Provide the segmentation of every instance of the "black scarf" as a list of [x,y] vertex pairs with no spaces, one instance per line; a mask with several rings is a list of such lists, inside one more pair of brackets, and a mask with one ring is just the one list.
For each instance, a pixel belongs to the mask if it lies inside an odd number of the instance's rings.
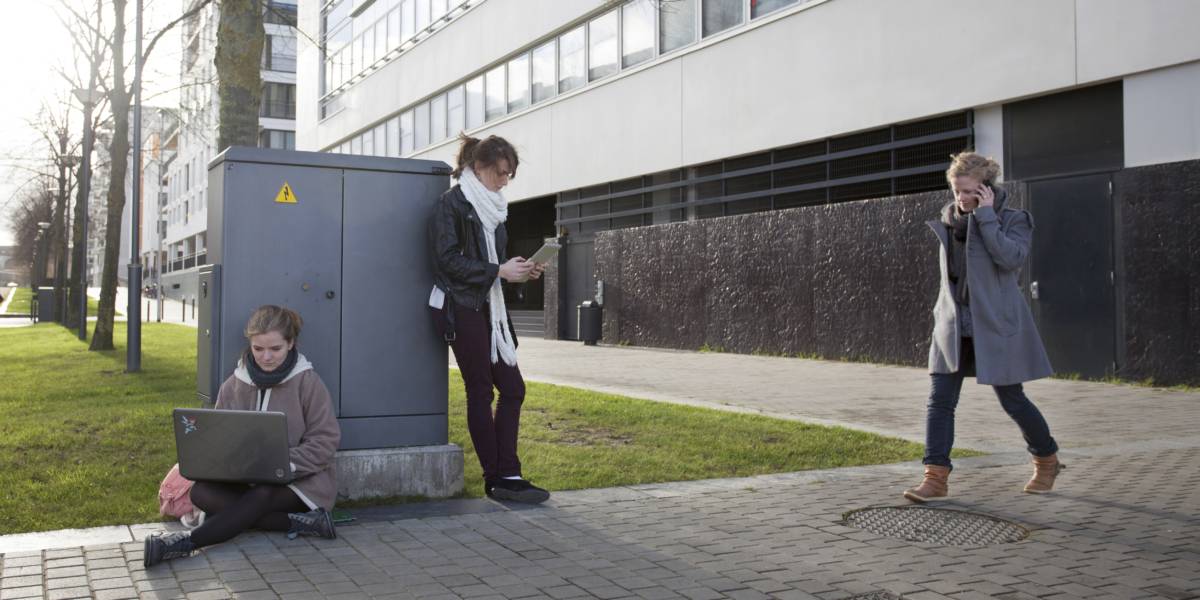
[[969,305],[969,296],[967,278],[966,247],[966,240],[968,235],[969,213],[961,213],[953,200],[942,209],[942,223],[947,227],[950,243],[947,248],[949,273],[949,279],[955,286],[955,299],[960,304]]
[[245,353],[243,362],[253,383],[262,390],[276,386],[288,376],[297,363],[298,357],[298,349],[295,346],[289,351],[285,360],[277,369],[269,372],[262,370],[255,360],[251,351],[247,349]]

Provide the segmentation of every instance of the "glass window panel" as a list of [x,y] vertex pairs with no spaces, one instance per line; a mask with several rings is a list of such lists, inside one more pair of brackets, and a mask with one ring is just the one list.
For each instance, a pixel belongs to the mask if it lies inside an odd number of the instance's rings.
[[529,54],[524,54],[508,62],[508,112],[514,112],[530,105]]
[[559,92],[565,92],[580,87],[586,82],[585,63],[585,28],[581,26],[559,37]]
[[486,120],[491,120],[505,114],[506,105],[505,94],[505,68],[503,64],[489,71],[486,75]]
[[589,80],[595,80],[616,72],[618,51],[617,44],[617,31],[618,27],[617,10],[592,20],[588,24],[589,46],[589,65],[588,74]]
[[401,143],[401,154],[406,155],[412,153],[414,149],[413,111],[409,110],[399,116]]
[[703,23],[702,34],[706,37],[725,30],[740,24],[743,19],[743,0],[703,0]]
[[402,18],[401,33],[401,43],[404,43],[413,37],[415,29],[415,0],[403,0],[401,7]]
[[374,35],[374,28],[368,28],[363,34],[361,39],[363,46],[363,58],[362,67],[364,68],[374,63],[376,58],[375,52]]
[[398,7],[388,13],[388,36],[387,47],[389,51],[396,49],[400,43],[400,15],[401,13]]
[[386,122],[386,129],[385,133],[386,143],[386,155],[392,157],[399,157],[399,121],[398,117],[394,117]]
[[798,0],[756,0],[751,2],[751,18],[757,18],[787,6],[796,4]]
[[389,50],[388,44],[387,27],[387,18],[379,20],[375,27],[375,46],[376,44],[375,55],[377,60],[383,58]]
[[374,134],[373,130],[368,130],[361,135],[362,141],[362,154],[367,155],[372,155],[375,153],[374,142]]
[[532,101],[536,103],[555,96],[556,84],[555,62],[556,50],[555,42],[553,40],[532,51]]
[[362,145],[363,140],[360,136],[356,136],[350,140],[350,153],[354,155],[361,155],[363,150]]
[[387,155],[386,130],[386,124],[379,124],[374,131],[374,155],[383,156]]
[[354,42],[354,56],[353,61],[354,69],[351,73],[351,78],[365,67],[364,42],[364,36],[358,36]]
[[653,57],[654,51],[654,20],[655,0],[636,0],[622,7],[622,67],[628,67],[643,62]]
[[431,9],[432,17],[435,21],[445,16],[448,11],[448,0],[433,0]]
[[458,86],[447,91],[447,106],[448,136],[456,136],[466,128],[465,115],[465,91],[463,86]]
[[430,6],[430,0],[416,0],[416,28],[418,32],[428,27],[431,21]]
[[436,143],[446,139],[446,96],[443,94],[435,97],[430,101],[430,125],[431,129],[430,134],[430,139],[431,143]]
[[414,142],[414,150],[419,150],[429,145],[430,141],[429,120],[429,103],[425,102],[415,107],[414,114],[414,131],[415,135]]
[[481,76],[466,82],[465,87],[466,113],[466,129],[473,129],[479,127],[484,123],[485,119],[484,78]]

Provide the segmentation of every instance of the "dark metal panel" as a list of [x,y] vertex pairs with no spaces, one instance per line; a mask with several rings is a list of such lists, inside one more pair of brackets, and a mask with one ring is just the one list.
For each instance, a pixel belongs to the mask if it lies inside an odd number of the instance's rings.
[[595,290],[594,259],[594,239],[580,240],[567,238],[566,243],[560,252],[564,253],[566,267],[560,272],[565,281],[559,281],[565,287],[565,304],[562,308],[565,319],[564,339],[578,340],[578,323],[577,306],[585,300],[593,299]]
[[[223,191],[213,204],[220,204],[224,222],[222,245],[221,377],[230,375],[247,344],[242,332],[253,309],[264,304],[277,304],[298,311],[305,323],[298,346],[315,367],[330,392],[336,407],[340,401],[341,265],[342,171],[291,166],[225,162],[219,167],[225,171]],[[285,181],[292,188],[297,201],[293,204],[275,202]]]
[[1008,104],[1003,107],[1006,178],[1023,180],[1050,175],[1061,175],[1100,170],[1111,171],[1124,168],[1123,108],[1123,82],[1117,82],[1088,87]]
[[219,368],[220,296],[221,269],[219,263],[201,266],[198,273],[197,366],[197,390],[199,399],[204,406],[215,405],[216,395],[221,384],[221,372]]
[[447,443],[448,419],[444,412],[436,415],[413,415],[392,417],[338,418],[341,434],[340,450],[348,450],[410,446],[442,445]]
[[1036,297],[1032,304],[1034,314],[1052,364],[1058,373],[1077,373],[1086,377],[1101,377],[1112,373],[1115,361],[1116,334],[1114,284],[1112,203],[1109,175],[1090,175],[1034,182],[1029,184],[1031,210],[1036,227],[1031,255],[1030,287],[1036,285]]
[[[342,336],[341,361],[342,401],[340,417],[350,417],[445,414],[447,407],[447,347],[434,330],[427,306],[433,283],[427,233],[428,223],[442,192],[448,188],[448,177],[347,170],[344,179],[345,194],[343,235]],[[446,431],[443,427],[439,440],[432,443],[446,443]]]

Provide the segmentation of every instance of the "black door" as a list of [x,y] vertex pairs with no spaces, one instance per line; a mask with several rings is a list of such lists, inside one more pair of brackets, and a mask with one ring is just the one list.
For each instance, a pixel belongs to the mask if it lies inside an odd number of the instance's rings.
[[579,340],[577,306],[584,301],[594,299],[595,294],[594,253],[594,239],[581,240],[568,238],[560,252],[565,252],[564,271],[560,276],[560,285],[563,289],[562,302],[560,309],[560,339]]
[[1031,254],[1030,291],[1035,319],[1055,371],[1060,374],[1077,374],[1091,378],[1112,374],[1114,369],[1116,332],[1114,297],[1113,209],[1109,173],[1034,181],[1029,184],[1031,210],[1036,226]]

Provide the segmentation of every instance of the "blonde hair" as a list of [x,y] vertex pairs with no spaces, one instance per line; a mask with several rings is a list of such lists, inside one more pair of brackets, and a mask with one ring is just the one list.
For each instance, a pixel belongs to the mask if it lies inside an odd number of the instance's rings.
[[985,184],[993,184],[1000,175],[1000,165],[990,157],[986,157],[973,151],[966,151],[951,156],[952,162],[946,173],[947,181],[952,183],[955,178],[965,176],[974,178]]
[[263,305],[256,309],[249,319],[244,331],[245,336],[248,340],[254,336],[278,331],[287,342],[292,343],[298,338],[304,321],[297,312],[277,305]]

